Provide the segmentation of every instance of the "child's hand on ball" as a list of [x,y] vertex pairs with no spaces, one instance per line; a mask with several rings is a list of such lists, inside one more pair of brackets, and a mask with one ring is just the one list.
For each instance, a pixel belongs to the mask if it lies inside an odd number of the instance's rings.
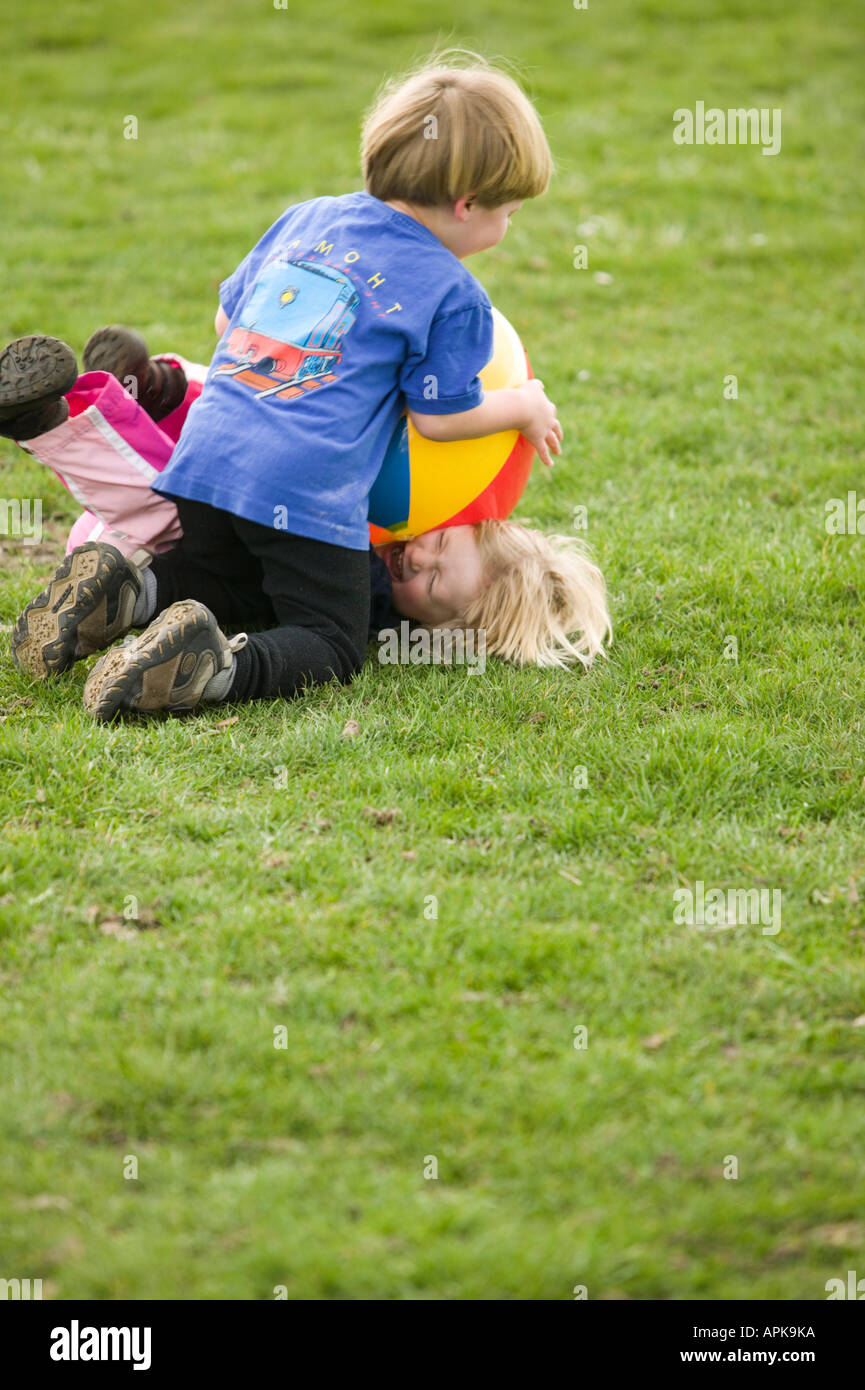
[[517,388],[526,398],[526,414],[524,422],[519,428],[524,437],[533,445],[543,463],[548,466],[554,465],[551,454],[560,455],[563,432],[557,417],[556,409],[545,393],[543,383],[534,377]]

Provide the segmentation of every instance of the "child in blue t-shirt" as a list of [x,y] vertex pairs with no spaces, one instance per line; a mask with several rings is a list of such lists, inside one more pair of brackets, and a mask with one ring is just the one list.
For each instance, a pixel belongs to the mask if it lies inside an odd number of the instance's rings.
[[[522,201],[546,190],[553,165],[535,109],[510,77],[477,61],[468,67],[425,66],[405,81],[387,86],[365,121],[362,145],[365,191],[290,206],[221,286],[216,328],[220,338],[200,399],[193,405],[171,459],[152,487],[176,501],[184,535],[179,545],[142,570],[107,546],[90,543],[85,563],[65,569],[62,618],[46,636],[52,652],[33,674],[70,665],[80,650],[78,628],[86,623],[88,651],[107,644],[133,626],[149,625],[140,637],[108,652],[90,671],[84,705],[100,720],[122,710],[187,710],[201,702],[289,696],[317,681],[349,680],[363,663],[369,610],[368,497],[399,416],[406,406],[419,433],[436,440],[473,438],[519,428],[547,464],[560,451],[561,427],[540,382],[484,393],[478,374],[492,354],[492,315],[487,293],[462,264],[468,256],[498,244]],[[228,639],[220,629],[274,620],[276,628]],[[18,623],[45,625],[45,595],[38,596]]]

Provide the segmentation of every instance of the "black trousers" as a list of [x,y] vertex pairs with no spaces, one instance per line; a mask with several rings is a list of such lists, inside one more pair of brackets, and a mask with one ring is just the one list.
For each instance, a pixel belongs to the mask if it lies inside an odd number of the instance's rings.
[[152,560],[151,569],[157,581],[157,613],[179,599],[197,599],[211,609],[221,627],[228,632],[272,624],[270,631],[250,633],[248,645],[237,653],[237,675],[228,698],[240,701],[294,696],[309,685],[334,679],[347,683],[362,667],[367,643],[370,600],[370,571],[368,553],[294,535],[240,518],[200,502],[175,498],[184,534],[178,546]]

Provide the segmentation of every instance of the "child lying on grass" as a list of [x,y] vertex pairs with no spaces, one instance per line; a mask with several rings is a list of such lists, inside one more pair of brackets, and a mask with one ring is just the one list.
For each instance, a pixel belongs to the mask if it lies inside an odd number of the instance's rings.
[[[36,364],[42,359],[46,379],[54,376],[61,361],[67,380],[75,371],[73,351],[53,338],[17,340],[0,353],[0,380],[4,402],[12,398],[7,365],[12,356],[31,365],[12,373],[16,393],[30,397],[26,409],[40,427],[44,413],[62,407],[60,424],[19,442],[29,454],[53,469],[79,502],[89,506],[71,528],[66,551],[92,555],[93,542],[110,542],[115,554],[103,560],[100,579],[87,588],[103,596],[107,611],[81,629],[81,615],[70,591],[47,631],[39,608],[53,607],[50,596],[68,588],[74,567],[67,558],[46,590],[30,606],[12,641],[20,666],[37,676],[53,674],[125,635],[134,624],[108,604],[109,594],[125,582],[136,597],[150,584],[143,567],[181,542],[182,532],[175,504],[153,492],[148,483],[167,463],[191,404],[199,397],[206,370],[175,354],[150,359],[141,337],[115,325],[95,333],[84,349],[85,370],[60,402],[41,395],[41,404],[32,408]],[[603,579],[581,545],[571,537],[548,536],[512,522],[492,521],[431,531],[408,542],[369,548],[369,640],[403,616],[429,628],[464,628],[487,632],[487,649],[521,664],[564,666],[575,660],[588,667],[610,630]],[[20,411],[4,421],[9,405],[0,408],[0,435],[26,435],[27,425]],[[76,650],[70,661],[65,628],[77,633]],[[132,610],[143,620],[147,609]],[[119,560],[131,561],[127,574]]]
[[[560,449],[561,427],[540,382],[484,394],[477,375],[492,353],[492,319],[488,296],[460,261],[501,241],[514,210],[547,187],[552,162],[537,115],[515,82],[484,64],[464,68],[428,66],[381,98],[364,124],[363,159],[367,192],[314,200],[288,209],[221,287],[216,326],[222,337],[194,411],[188,410],[177,445],[170,429],[188,394],[182,365],[147,363],[141,405],[110,395],[109,377],[78,379],[74,355],[55,339],[20,339],[0,356],[1,429],[50,464],[123,547],[92,540],[74,549],[48,586],[22,613],[13,638],[13,655],[27,672],[45,678],[149,622],[143,636],[110,652],[92,669],[85,688],[85,706],[101,720],[121,710],[188,709],[205,702],[293,695],[312,681],[350,678],[363,662],[369,618],[368,495],[403,405],[422,435],[459,440],[510,429],[521,429],[547,464]],[[589,663],[610,630],[600,574],[583,555],[553,550],[543,538],[507,522],[446,529],[384,551],[396,609],[417,622],[485,627],[488,652],[546,664]],[[92,427],[113,447],[94,499],[77,486],[87,469],[69,462]],[[227,639],[220,629],[276,621],[274,629]],[[113,473],[119,454],[139,477],[118,489]],[[152,419],[155,454],[128,438]],[[429,113],[438,120],[438,139],[423,138]],[[150,568],[139,568],[135,548],[154,553]],[[291,517],[292,535],[274,525],[277,512]],[[255,338],[255,367],[245,345]]]

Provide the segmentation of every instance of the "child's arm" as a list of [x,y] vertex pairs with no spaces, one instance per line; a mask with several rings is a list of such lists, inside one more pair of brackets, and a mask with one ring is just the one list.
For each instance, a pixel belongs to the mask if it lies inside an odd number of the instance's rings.
[[411,420],[418,432],[426,438],[440,442],[478,438],[506,430],[517,429],[531,442],[546,465],[552,465],[552,454],[560,455],[562,434],[555,407],[545,394],[542,381],[533,378],[516,388],[487,391],[480,405],[469,410],[451,414],[428,415],[409,410]]
[[229,324],[229,318],[220,303],[215,319],[214,324],[217,336],[220,340]]

